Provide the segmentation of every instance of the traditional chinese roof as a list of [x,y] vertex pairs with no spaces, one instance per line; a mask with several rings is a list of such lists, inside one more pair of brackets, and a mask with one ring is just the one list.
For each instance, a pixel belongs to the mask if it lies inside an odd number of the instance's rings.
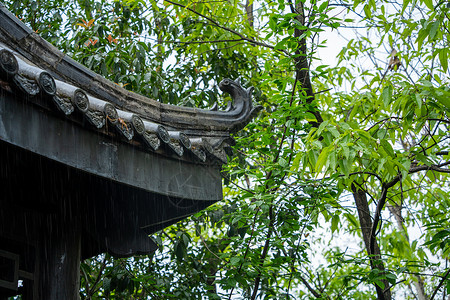
[[26,96],[28,100],[48,110],[57,109],[61,117],[73,122],[80,123],[106,135],[118,135],[124,141],[147,150],[170,156],[201,163],[226,162],[225,148],[233,142],[229,134],[244,127],[250,120],[255,109],[252,105],[251,96],[253,88],[244,89],[238,80],[225,79],[218,85],[222,91],[230,94],[234,102],[227,111],[209,110],[164,104],[127,90],[95,73],[75,61],[57,49],[21,22],[0,3],[0,76],[2,90],[19,92]]
[[41,226],[48,215],[61,226],[74,226],[87,233],[82,239],[83,257],[104,251],[120,255],[154,252],[155,246],[146,236],[222,199],[221,165],[227,161],[225,149],[234,142],[230,134],[243,128],[250,120],[255,110],[251,98],[253,88],[244,89],[238,80],[225,79],[219,83],[219,89],[230,94],[233,102],[226,111],[182,107],[164,104],[127,90],[95,73],[75,61],[43,39],[20,21],[0,3],[0,166],[0,180],[9,188],[2,191],[0,210],[0,238],[29,241],[36,239],[38,245],[44,237],[38,237]]

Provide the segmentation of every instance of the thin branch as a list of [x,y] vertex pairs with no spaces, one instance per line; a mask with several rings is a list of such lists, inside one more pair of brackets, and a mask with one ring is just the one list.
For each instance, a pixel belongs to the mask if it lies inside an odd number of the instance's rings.
[[[374,253],[374,248],[376,233],[382,210],[386,202],[388,189],[392,187],[396,184],[401,180],[402,176],[400,173],[389,182],[382,185],[382,192],[375,211],[375,214],[371,230],[370,241],[369,243],[370,255]],[[435,165],[429,166],[423,165],[419,166],[410,168],[409,173],[410,174],[416,173],[421,171],[430,170],[446,173],[450,173],[450,169],[441,168],[445,166],[450,165],[450,161]]]
[[372,226],[371,231],[369,242],[369,249],[370,251],[369,256],[374,254],[375,246],[376,232],[380,218],[381,214],[381,212],[385,204],[387,198],[387,194],[388,188],[385,183],[383,184],[380,198],[377,204],[374,218]]
[[300,279],[301,281],[306,287],[314,296],[314,297],[319,298],[323,297],[322,296],[322,295],[318,293],[318,292],[314,290],[314,288],[310,286],[310,285],[303,276],[299,275],[297,275]]
[[221,258],[210,249],[207,244],[201,232],[196,228],[197,235],[199,236],[202,242],[207,250],[208,251],[217,259],[225,264],[229,263],[225,260]]
[[[349,173],[349,176],[354,175],[363,174],[370,175],[375,177],[381,182],[382,182],[382,178],[377,174],[372,172],[366,171],[358,171],[360,172],[355,172]],[[341,174],[341,175],[338,176],[341,177],[345,176],[345,174]]]
[[[264,261],[268,253],[270,242],[271,236],[274,230],[273,228],[274,224],[273,204],[271,204],[269,208],[269,221],[268,230],[266,236],[266,240],[264,246],[263,251],[260,258],[259,267],[262,268],[264,264]],[[261,280],[261,271],[259,271],[257,276],[255,280],[255,283],[251,297],[251,300],[255,300],[259,289],[259,285]]]
[[427,120],[432,121],[440,121],[445,123],[450,124],[450,121],[445,119],[430,118],[427,118]]
[[434,291],[431,297],[430,296],[430,300],[433,300],[437,293],[439,289],[440,289],[444,282],[450,274],[450,269],[448,269],[444,276],[442,278],[440,282]]
[[[288,285],[288,292],[291,283],[292,275],[295,273],[297,277],[299,277],[302,282],[311,293],[317,298],[321,298],[322,296],[319,292],[312,287],[309,283],[300,273],[301,272],[297,272],[294,266],[290,263],[289,262],[291,270],[290,277]],[[289,257],[289,256],[285,248],[281,248],[282,251],[285,257]],[[276,234],[278,238],[280,238],[277,232],[275,230],[275,236]]]
[[316,92],[314,92],[314,96],[315,95],[326,92],[332,90],[332,88],[330,88]]
[[90,290],[89,297],[92,296],[95,291],[99,289],[95,289],[96,286],[99,282],[101,278],[101,276],[106,266],[107,256],[107,254],[105,254],[101,264],[101,267],[98,274],[97,273],[97,277],[93,285],[92,284],[92,289]]
[[[250,246],[255,230],[257,216],[260,210],[259,207],[258,207],[255,213],[252,225],[252,230],[250,235],[248,244],[247,245],[246,250],[243,257],[243,262],[241,263],[237,272],[238,275],[240,275],[244,262],[248,254],[250,247]],[[228,300],[231,300],[232,295],[234,290],[234,288],[233,286],[230,292]]]
[[199,41],[165,41],[165,43],[178,44],[188,45],[193,44],[207,44],[218,43],[233,42],[237,42],[245,40],[241,38],[237,39],[229,39],[217,40]]
[[435,154],[437,155],[449,155],[449,151],[440,151]]
[[[122,267],[129,275],[131,277],[135,279],[139,278],[133,273],[133,272],[128,269],[127,264],[123,261],[125,260],[119,259],[119,263]],[[147,294],[152,296],[151,300],[152,299],[160,299],[160,297],[154,297],[153,293],[149,291],[149,290],[141,281],[142,285],[141,286],[142,288]]]
[[172,237],[169,236],[167,232],[163,229],[160,231],[170,240],[173,245],[175,242]]
[[287,56],[291,55],[287,52],[288,51],[275,49],[275,47],[271,45],[261,42],[259,42],[253,39],[249,38],[238,32],[230,28],[224,26],[220,24],[216,21],[209,17],[185,5],[169,0],[164,0],[167,2],[179,7],[186,9],[199,16],[207,20],[212,24],[217,27],[234,34],[235,35],[239,36],[241,39],[253,44],[264,47],[268,48],[281,52]]
[[221,176],[222,178],[226,180],[233,185],[239,189],[240,189],[247,192],[251,194],[255,194],[254,191],[253,191],[249,189],[239,185],[239,184],[235,182],[227,176],[222,171]]
[[[272,234],[274,224],[274,220],[273,203],[271,203],[269,209],[269,229],[267,234],[266,241],[264,247],[263,252],[260,259],[260,266],[262,267],[264,260],[267,255],[270,242],[270,238]],[[278,149],[277,154],[273,160],[275,164],[278,160],[281,153],[282,146],[286,138],[286,134],[288,129],[288,127],[285,123],[282,137],[280,141]],[[259,272],[255,280],[255,283],[251,298],[253,300],[256,298],[257,291],[258,291],[261,278],[261,272]],[[294,95],[297,85],[299,81],[299,77],[296,75],[291,95],[290,104],[288,105],[292,106],[294,99]],[[266,176],[266,181],[272,177],[272,169]],[[270,191],[275,191],[278,187],[273,187]],[[286,174],[286,173],[281,177],[283,182]],[[270,187],[266,184],[265,188],[267,191]],[[290,155],[289,162],[291,161],[293,155]],[[291,150],[294,144],[293,140],[291,144]]]

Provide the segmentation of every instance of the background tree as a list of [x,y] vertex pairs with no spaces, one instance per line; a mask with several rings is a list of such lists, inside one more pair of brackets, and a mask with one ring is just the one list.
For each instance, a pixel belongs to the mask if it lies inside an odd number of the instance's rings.
[[[258,117],[235,137],[237,143],[224,172],[224,201],[152,236],[161,248],[153,256],[119,259],[103,255],[83,262],[81,272],[83,299],[149,299],[311,299],[430,299],[445,298],[450,289],[448,258],[450,249],[448,167],[450,163],[448,134],[450,102],[448,61],[449,53],[449,3],[424,0],[395,2],[382,0],[284,1],[211,1],[77,0],[23,1],[6,0],[7,6],[42,36],[85,65],[126,88],[167,103],[207,107],[216,102],[223,107],[229,100],[219,95],[215,83],[226,77],[241,76],[244,86],[255,86],[255,102],[264,108]],[[326,65],[319,58],[336,40],[326,41],[323,36],[347,39],[335,65]]]

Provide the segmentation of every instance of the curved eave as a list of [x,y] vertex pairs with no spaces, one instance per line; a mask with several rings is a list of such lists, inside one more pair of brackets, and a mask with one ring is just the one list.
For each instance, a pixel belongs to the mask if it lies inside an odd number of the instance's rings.
[[[63,81],[55,79],[49,72],[35,65],[19,54],[0,42],[0,90],[14,94],[20,94],[33,103],[49,111],[56,110],[62,118],[82,125],[105,135],[116,135],[121,140],[132,145],[139,145],[151,152],[156,152],[183,160],[209,164],[226,162],[226,156],[224,150],[232,141],[228,132],[211,130],[202,132],[198,131],[194,132],[172,126],[163,126],[161,122],[157,123],[138,113],[121,109],[115,104],[93,96],[84,90]],[[160,118],[164,115],[160,113]]]
[[239,82],[228,80],[235,92],[221,86],[221,89],[231,94],[234,103],[229,111],[214,111],[163,104],[148,98],[126,90],[83,66],[64,54],[31,30],[6,9],[4,5],[0,4],[0,40],[23,57],[31,61],[38,67],[51,73],[55,78],[83,89],[86,93],[112,104],[118,108],[143,116],[148,120],[178,130],[182,129],[194,135],[203,135],[208,131],[214,136],[225,136],[242,128],[250,121],[255,110],[252,104],[251,95],[251,89],[246,90],[241,87]]

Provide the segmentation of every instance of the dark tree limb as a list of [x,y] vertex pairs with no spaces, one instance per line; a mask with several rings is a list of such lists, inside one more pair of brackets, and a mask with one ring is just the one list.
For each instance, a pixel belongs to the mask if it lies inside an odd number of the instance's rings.
[[314,297],[319,298],[323,298],[321,294],[315,290],[303,276],[299,276],[299,277],[301,281],[306,287],[314,296]]
[[[375,238],[371,245],[372,237],[372,230],[373,226],[368,203],[366,193],[364,190],[356,186],[355,182],[351,187],[353,195],[357,208],[363,239],[367,252],[369,256],[370,264],[372,270],[379,270],[381,273],[385,271],[384,265],[381,259],[381,252]],[[391,294],[389,287],[389,282],[385,279],[381,280],[386,288],[387,289],[383,289],[375,284],[377,295],[378,300],[388,300],[392,299]]]
[[371,227],[370,237],[369,244],[369,255],[374,253],[375,251],[376,236],[376,232],[380,218],[381,214],[381,212],[386,202],[388,189],[385,184],[383,184],[382,189],[381,197],[378,201],[377,206],[375,212],[373,223]]
[[[96,279],[92,285],[92,286],[90,289],[87,285],[87,288],[86,286],[87,292],[86,292],[88,299],[92,299],[91,298],[94,294],[96,292],[101,288],[96,286],[100,281],[107,264],[108,254],[104,254],[103,260],[102,260],[100,269],[97,275]],[[85,273],[84,270],[83,273]]]
[[[383,209],[386,202],[388,189],[392,187],[400,181],[402,177],[400,173],[389,182],[382,185],[382,190],[381,195],[376,208],[373,223],[371,227],[370,240],[369,244],[370,246],[370,253],[374,252],[373,246],[376,242],[376,233],[381,214],[382,209]],[[450,162],[445,162],[440,164],[431,166],[423,165],[412,167],[410,168],[409,173],[410,174],[416,173],[422,171],[426,171],[430,170],[438,172],[446,173],[450,173],[450,169],[441,168],[450,164]]]
[[249,26],[253,28],[254,26],[254,22],[253,5],[253,1],[247,0],[246,0],[245,9],[246,9],[247,19],[249,23]]
[[[388,190],[400,181],[403,177],[399,174],[390,181],[382,184],[381,194],[377,204],[374,216],[373,223],[371,217],[365,191],[354,183],[353,183],[351,188],[356,204],[360,221],[362,234],[367,251],[370,258],[370,264],[372,269],[377,269],[383,272],[384,270],[384,266],[381,260],[381,252],[376,240],[376,234],[378,225],[380,221],[381,213],[386,203]],[[428,171],[430,170],[439,172],[450,173],[449,169],[443,167],[450,165],[450,162],[445,162],[440,164],[430,166],[424,165],[411,167],[408,173],[411,174],[423,171]],[[378,299],[383,300],[391,299],[391,294],[389,288],[388,288],[383,291],[380,287],[376,285]],[[389,286],[388,280],[382,280],[385,286]]]
[[[294,59],[295,62],[296,80],[301,84],[302,90],[305,94],[307,104],[311,103],[315,98],[316,93],[314,93],[311,81],[310,72],[310,65],[307,54],[308,53],[306,37],[304,34],[307,29],[302,30],[298,28],[295,28],[294,33],[294,37],[298,39],[298,46],[295,52]],[[289,0],[289,4],[292,12],[293,13],[297,14],[296,18],[298,22],[304,26],[307,26],[305,21],[306,17],[305,14],[304,3],[299,0],[295,2],[295,7],[291,0]],[[317,127],[324,121],[319,111],[316,110],[312,111],[308,111],[315,116],[317,122],[310,122],[313,126]]]

